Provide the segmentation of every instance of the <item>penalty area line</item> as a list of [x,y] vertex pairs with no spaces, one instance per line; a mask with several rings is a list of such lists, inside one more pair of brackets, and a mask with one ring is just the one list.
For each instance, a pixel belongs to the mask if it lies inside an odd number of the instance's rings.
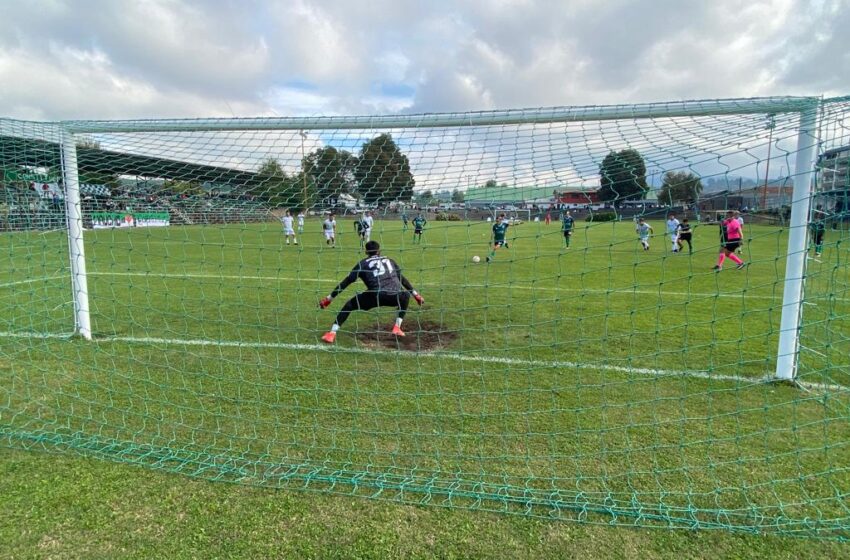
[[[557,361],[535,360],[435,351],[409,352],[409,358],[444,359],[476,363],[506,365],[551,369],[568,369],[597,370],[659,378],[675,378],[688,377],[700,379],[730,382],[746,386],[754,386],[773,381],[771,377],[751,378],[733,375],[719,374],[697,370],[668,370],[649,368],[621,366],[606,364],[590,364],[567,361]],[[321,352],[329,354],[340,353],[347,354],[392,356],[397,357],[404,352],[399,351],[314,344],[273,342],[250,342],[226,340],[184,339],[148,337],[105,336],[95,338],[91,341],[98,344],[111,343],[124,343],[128,344],[239,348],[262,348],[288,350]],[[0,338],[63,339],[68,339],[71,335],[50,333],[22,333],[0,332]],[[848,391],[850,387],[839,385],[796,381],[799,385],[808,389],[837,392]]]

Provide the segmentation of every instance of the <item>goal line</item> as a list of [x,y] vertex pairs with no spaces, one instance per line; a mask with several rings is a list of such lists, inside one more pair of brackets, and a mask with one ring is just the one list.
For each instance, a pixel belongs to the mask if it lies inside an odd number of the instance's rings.
[[[474,363],[520,366],[529,368],[595,370],[660,378],[679,378],[686,377],[698,379],[732,382],[737,385],[754,386],[775,381],[772,376],[750,377],[714,373],[703,370],[672,370],[638,367],[619,366],[607,364],[591,364],[567,361],[534,360],[438,351],[422,351],[384,350],[373,348],[365,348],[296,343],[272,342],[253,342],[220,340],[167,338],[153,337],[103,336],[92,338],[93,342],[102,344],[115,343],[186,346],[202,347],[270,349],[322,352],[328,354],[350,354],[392,356],[396,357],[408,351],[410,358],[424,359],[451,360]],[[0,338],[37,339],[70,339],[73,335],[68,333],[0,332]],[[850,387],[837,384],[816,383],[797,380],[796,384],[808,390],[830,392],[850,392]]]

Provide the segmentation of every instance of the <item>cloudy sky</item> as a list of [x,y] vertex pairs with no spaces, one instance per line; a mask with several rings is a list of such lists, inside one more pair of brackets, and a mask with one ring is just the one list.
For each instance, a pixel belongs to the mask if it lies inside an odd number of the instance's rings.
[[850,95],[850,0],[645,0],[483,0],[422,2],[417,0],[298,0],[271,2],[236,0],[4,0],[0,6],[0,116],[36,120],[116,118],[337,115],[434,112],[774,95]]

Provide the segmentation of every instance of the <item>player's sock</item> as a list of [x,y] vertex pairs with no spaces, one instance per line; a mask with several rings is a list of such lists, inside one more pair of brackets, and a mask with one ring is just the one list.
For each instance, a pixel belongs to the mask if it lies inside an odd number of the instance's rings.
[[338,324],[334,323],[331,328],[331,332],[336,333],[340,328],[340,326]]
[[728,258],[734,261],[739,266],[743,264],[743,263],[742,259],[735,254],[731,253]]
[[401,318],[396,318],[395,323],[396,326],[400,328],[403,321],[403,319]]
[[726,257],[724,253],[720,253],[716,267],[718,268],[722,267],[722,265]]

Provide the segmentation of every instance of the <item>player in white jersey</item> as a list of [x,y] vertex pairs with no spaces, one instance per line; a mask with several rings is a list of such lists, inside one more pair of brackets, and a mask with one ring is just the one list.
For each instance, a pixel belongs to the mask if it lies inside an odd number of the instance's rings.
[[666,224],[667,232],[671,239],[672,248],[671,249],[674,253],[678,252],[680,248],[679,239],[679,226],[680,222],[672,212],[668,217]]
[[364,243],[368,243],[371,239],[371,234],[373,226],[374,221],[370,211],[366,211],[361,221],[363,225],[363,237]]
[[286,238],[286,245],[290,245],[290,236],[295,244],[293,245],[298,245],[297,238],[294,229],[294,219],[291,214],[290,210],[286,210],[285,214],[281,219],[283,226],[284,234]]
[[302,210],[297,216],[297,229],[298,233],[303,234],[304,228],[305,216],[305,212]]
[[323,232],[326,240],[326,244],[331,245],[332,249],[336,247],[335,240],[336,224],[335,217],[334,213],[330,213],[327,219],[323,220]]
[[649,251],[650,248],[649,241],[650,236],[653,232],[653,228],[647,223],[646,223],[644,218],[640,218],[636,226],[636,232],[638,233],[640,242],[642,246],[645,251]]

